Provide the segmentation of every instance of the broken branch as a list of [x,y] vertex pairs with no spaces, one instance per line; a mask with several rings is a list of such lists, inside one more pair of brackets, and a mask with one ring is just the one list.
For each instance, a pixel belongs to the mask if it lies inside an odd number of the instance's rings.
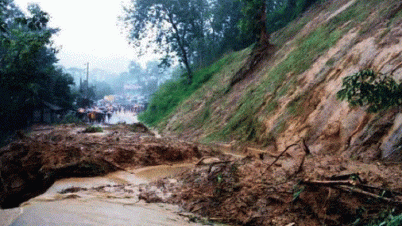
[[281,153],[280,154],[266,169],[267,172],[280,158],[281,157],[288,151],[291,147],[299,145],[300,144],[293,144],[289,146]]
[[402,201],[389,198],[383,197],[379,195],[368,192],[358,188],[346,186],[344,185],[340,185],[336,187],[340,188],[339,189],[347,191],[356,193],[367,196],[374,198],[391,203],[402,205]]
[[334,181],[306,181],[306,180],[301,182],[302,184],[313,185],[331,186],[338,185],[349,185],[353,186],[357,185],[357,182],[352,180],[348,180]]

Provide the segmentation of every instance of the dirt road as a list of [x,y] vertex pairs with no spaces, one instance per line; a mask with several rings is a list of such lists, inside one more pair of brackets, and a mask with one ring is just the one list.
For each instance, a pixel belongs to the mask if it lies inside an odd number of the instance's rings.
[[[194,162],[209,152],[198,149],[196,145],[165,139],[155,138],[153,134],[144,130],[142,126],[124,124],[104,127],[104,131],[100,133],[83,133],[86,127],[72,125],[42,128],[33,128],[32,133],[22,135],[19,139],[0,150],[0,174],[2,185],[0,189],[0,205],[8,210],[0,211],[0,221],[8,225],[75,225],[79,224],[100,225],[178,225],[196,225],[174,213],[179,211],[177,206],[149,204],[139,198],[140,190],[140,184],[146,184],[151,180],[170,175],[185,170]],[[77,188],[80,192],[67,192],[63,193],[63,189]],[[113,187],[126,189],[123,191],[113,190]]]
[[[149,182],[148,178],[139,177],[131,173],[124,171],[120,171],[106,175],[90,178],[72,178],[59,180],[53,186],[49,188],[47,192],[24,203],[19,207],[12,210],[7,210],[4,215],[13,211],[14,215],[10,213],[7,225],[27,225],[31,226],[54,225],[152,225],[158,226],[195,225],[202,225],[191,222],[186,218],[178,215],[182,210],[177,206],[166,204],[149,204],[142,200],[139,200],[140,188]],[[77,192],[64,192],[72,188],[76,188]],[[118,191],[117,187],[125,187],[125,192]],[[156,174],[160,169],[154,169]],[[4,218],[2,222],[7,222]]]

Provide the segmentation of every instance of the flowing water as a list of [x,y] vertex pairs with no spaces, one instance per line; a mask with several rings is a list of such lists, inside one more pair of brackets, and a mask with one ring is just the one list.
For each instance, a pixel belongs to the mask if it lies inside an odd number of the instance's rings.
[[[18,208],[6,210],[0,210],[0,225],[11,225],[15,226],[24,225],[34,226],[53,225],[159,225],[163,226],[178,225],[201,225],[191,222],[178,214],[180,211],[179,207],[166,204],[148,204],[143,201],[138,200],[138,195],[142,185],[146,184],[152,179],[168,176],[191,166],[190,164],[181,164],[170,166],[158,166],[139,169],[129,172],[122,171],[109,174],[103,177],[83,178],[70,178],[57,181],[47,192],[24,203]],[[64,189],[78,188],[73,192],[62,192]]]
[[111,118],[110,121],[107,122],[111,124],[123,123],[130,124],[137,123],[138,121],[137,116],[133,113],[129,111],[118,111],[114,113]]

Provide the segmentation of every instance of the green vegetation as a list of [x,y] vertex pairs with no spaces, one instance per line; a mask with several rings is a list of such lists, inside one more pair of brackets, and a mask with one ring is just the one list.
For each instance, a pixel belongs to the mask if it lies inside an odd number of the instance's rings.
[[81,120],[73,114],[67,114],[60,123],[61,124],[84,124],[82,120]]
[[392,216],[394,215],[390,214],[384,219],[381,219],[381,221],[376,223],[372,223],[373,226],[397,226],[402,225],[402,215]]
[[[162,65],[170,65],[173,55],[177,56],[186,71],[187,82],[192,84],[193,69],[208,65],[225,53],[233,50],[237,51],[259,41],[260,37],[265,44],[269,42],[269,34],[285,26],[316,2],[320,2],[325,0],[206,0],[133,0],[126,9],[122,19],[125,24],[129,34],[129,39],[145,52],[149,51],[149,46],[155,46],[154,51],[165,54],[162,60]],[[150,41],[151,45],[143,44]]]
[[[276,108],[266,104],[264,96],[268,93],[272,93],[276,95],[270,100],[277,103],[277,98],[294,89],[296,85],[295,80],[289,79],[289,75],[299,75],[311,67],[316,58],[324,53],[338,41],[351,27],[336,29],[332,29],[344,21],[336,18],[337,22],[332,22],[332,27],[326,24],[319,27],[308,35],[300,38],[296,40],[298,47],[289,54],[286,59],[270,70],[267,74],[261,85],[248,89],[248,93],[244,94],[234,115],[225,127],[221,135],[226,136],[233,133],[244,138],[243,140],[255,141],[254,137],[259,137],[263,134],[254,134],[258,131],[264,132],[263,125],[251,117],[261,110],[268,113]],[[296,116],[302,101],[295,100],[288,105],[290,114]],[[344,18],[342,14],[338,16]],[[286,84],[286,80],[291,81]],[[280,126],[285,128],[285,125]]]
[[[318,57],[322,56],[340,40],[350,30],[357,27],[361,29],[358,35],[364,35],[366,27],[372,25],[373,16],[380,20],[382,16],[379,12],[389,5],[377,0],[357,1],[343,11],[321,24],[313,25],[308,33],[299,34],[300,30],[321,10],[313,10],[306,16],[293,21],[280,31],[273,35],[271,41],[277,49],[286,48],[290,49],[280,62],[273,62],[275,66],[267,66],[261,71],[255,83],[251,83],[241,91],[241,96],[229,101],[222,100],[222,95],[225,95],[224,88],[230,79],[238,70],[228,70],[228,65],[221,61],[207,68],[196,72],[199,81],[190,86],[183,81],[177,81],[166,84],[155,95],[147,111],[139,118],[152,126],[158,125],[162,126],[166,124],[170,114],[179,113],[178,117],[182,117],[186,120],[173,120],[174,124],[170,128],[177,132],[188,130],[202,130],[204,135],[203,140],[209,142],[216,140],[222,140],[226,141],[236,139],[245,142],[249,141],[264,145],[273,137],[284,131],[288,127],[288,123],[291,118],[303,116],[303,108],[308,100],[310,90],[300,93],[285,106],[286,112],[279,117],[272,128],[267,128],[264,122],[268,115],[272,115],[279,107],[282,97],[291,96],[297,89],[299,76],[309,69]],[[326,67],[331,67],[336,64],[337,58],[332,58],[326,62]],[[217,112],[225,111],[225,122],[221,117],[215,116]],[[243,65],[243,58],[238,58],[237,64],[234,59],[232,64]],[[326,9],[327,5],[320,5],[320,9]],[[339,8],[332,8],[328,11],[334,12]],[[290,41],[289,46],[284,45]],[[277,8],[282,9],[283,5]],[[192,112],[195,108],[198,111]],[[368,15],[372,15],[368,20]]]
[[[270,69],[261,83],[248,88],[240,100],[236,111],[222,131],[216,137],[220,139],[229,135],[234,135],[243,141],[264,142],[260,140],[267,134],[276,135],[286,127],[287,118],[291,117],[300,116],[302,112],[300,111],[302,104],[306,101],[307,93],[301,94],[298,96],[287,105],[287,114],[282,116],[278,125],[270,131],[265,131],[264,125],[253,117],[259,112],[263,112],[268,114],[275,109],[271,104],[266,104],[272,102],[277,102],[280,97],[293,92],[296,88],[296,78],[311,67],[315,60],[335,45],[340,38],[358,23],[364,21],[368,16],[372,6],[377,0],[370,1],[357,1],[355,4],[333,18],[327,23],[321,25],[307,35],[295,38],[296,48],[281,62],[277,66]],[[302,19],[299,25],[295,24],[291,24],[291,28],[296,30],[302,28],[306,22]],[[270,99],[266,100],[267,92],[272,94]],[[284,38],[282,35],[274,38]],[[282,43],[279,41],[274,41],[274,43]]]
[[[193,76],[188,74],[193,72],[185,65],[187,69],[187,73],[183,75],[183,79],[169,82],[161,86],[158,91],[154,94],[150,104],[146,112],[140,115],[140,119],[149,125],[154,126],[161,122],[167,116],[172,113],[177,106],[189,97],[204,84],[214,75],[229,62],[225,62],[226,57],[207,68],[196,71]],[[306,8],[317,1],[294,0],[290,1],[284,1],[268,2],[266,5],[266,13],[272,16],[277,10],[281,10],[281,13],[277,13],[275,17],[279,20],[284,19],[286,14],[285,11],[295,7],[297,8],[293,13],[294,18],[301,14]],[[210,15],[213,18],[224,18],[229,15],[236,20],[237,24],[240,20],[241,13],[239,6],[223,0],[213,1],[216,5],[210,9],[214,13]],[[248,37],[249,34],[243,34],[242,39],[235,38],[241,33],[232,36],[232,44],[238,46],[237,42],[247,40],[251,40],[255,41],[258,34],[254,33],[254,37]],[[210,117],[209,103],[198,119],[196,124],[200,124],[207,121]],[[141,40],[141,34],[145,34],[145,30],[131,30],[134,40]],[[259,6],[263,4],[255,4],[250,1],[242,1],[243,16],[246,11],[246,8],[252,6]],[[135,13],[130,15],[127,10],[127,18],[129,22],[138,21],[141,15]],[[148,3],[138,0],[135,4],[142,7],[148,8],[158,1],[157,0]],[[217,6],[221,11],[225,8],[231,8],[232,12],[226,12],[225,16],[219,15]],[[186,65],[186,57],[191,57],[185,53],[181,53],[182,62]],[[195,52],[204,53],[201,49],[202,45],[195,45]],[[289,23],[290,19],[286,21],[281,21],[281,25],[273,28],[277,30],[282,25]],[[227,131],[235,129],[237,123],[235,122],[230,125],[231,129],[227,129]],[[174,14],[185,17],[180,10]],[[208,45],[220,46],[220,43],[209,43]],[[217,30],[229,35],[226,30]],[[247,11],[259,10],[252,7]],[[163,4],[177,4],[173,2],[167,2]],[[247,18],[243,18],[242,23],[247,22]],[[181,41],[178,40],[171,40],[172,43]],[[295,31],[299,30],[303,26],[299,26]],[[188,80],[194,83],[195,84],[189,84]],[[240,113],[235,114],[241,118]],[[254,124],[250,122],[247,124],[251,125]],[[309,21],[305,19],[305,24]],[[252,121],[252,119],[247,119],[247,121]],[[201,18],[200,20],[205,19],[209,18]],[[247,104],[243,105],[248,108]],[[237,9],[238,13],[234,13]],[[165,34],[169,36],[173,34]],[[181,50],[173,50],[179,52]],[[293,32],[289,37],[294,34]],[[254,108],[250,106],[252,110]],[[242,112],[246,114],[248,112]]]
[[103,128],[99,126],[89,126],[82,132],[87,133],[92,133],[103,132]]
[[171,65],[172,55],[176,55],[187,72],[185,75],[189,84],[193,83],[193,69],[204,65],[208,65],[228,51],[233,49],[238,50],[247,46],[253,42],[245,39],[241,35],[237,24],[241,17],[241,2],[229,0],[133,0],[125,12],[124,19],[130,34],[128,38],[146,51],[150,45],[142,45],[146,41],[156,44],[150,46],[157,46],[154,51],[162,53],[166,56],[162,60],[163,65]]
[[230,54],[224,57],[220,60],[208,67],[199,70],[194,73],[193,79],[193,83],[189,85],[186,81],[186,77],[175,81],[170,81],[164,84],[160,87],[158,91],[153,94],[153,97],[147,109],[144,113],[139,116],[139,119],[144,122],[151,126],[154,126],[161,122],[164,118],[174,111],[176,108],[182,101],[187,99],[203,85],[209,81],[213,75],[217,74],[222,68],[231,63],[235,59],[238,54],[234,53],[235,54]]
[[16,6],[12,0],[0,0],[0,113],[0,117],[3,121],[0,124],[0,133],[7,133],[24,128],[29,125],[32,120],[34,111],[43,109],[45,105],[53,104],[63,109],[68,109],[72,107],[73,99],[70,88],[73,83],[73,78],[56,65],[57,61],[56,54],[58,50],[52,45],[52,38],[59,30],[47,26],[51,18],[47,13],[42,11],[38,5],[32,3],[28,7],[28,13],[24,13]]
[[397,226],[402,225],[402,214],[400,215],[396,213],[395,209],[388,209],[384,210],[378,214],[379,215],[369,220],[365,220],[365,221],[362,220],[362,216],[363,214],[367,214],[367,210],[363,207],[362,207],[357,210],[356,220],[350,225],[357,226]]
[[370,69],[366,69],[347,77],[343,78],[342,89],[337,93],[337,97],[341,100],[345,100],[349,102],[351,106],[367,106],[367,111],[372,112],[376,112],[396,106],[399,106],[402,102],[402,83],[398,84],[391,76],[379,74]]
[[[267,24],[269,24],[268,31],[270,34],[286,26],[292,21],[297,18],[306,10],[312,5],[317,2],[319,3],[327,1],[325,0],[289,0],[285,3],[283,2],[276,5],[279,9],[276,9],[272,7],[267,16]],[[276,1],[270,0],[268,4],[273,6]]]

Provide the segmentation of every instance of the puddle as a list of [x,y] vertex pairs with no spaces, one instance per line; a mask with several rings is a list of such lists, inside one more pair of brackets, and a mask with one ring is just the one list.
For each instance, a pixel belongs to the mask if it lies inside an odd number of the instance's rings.
[[185,164],[165,165],[147,167],[139,169],[133,170],[133,171],[138,177],[143,178],[149,180],[159,179],[165,177],[171,176],[184,171],[185,170],[190,169],[195,164],[186,163]]
[[146,225],[165,226],[188,225],[197,225],[176,214],[178,207],[169,205],[147,204],[125,204],[109,202],[97,199],[87,201],[85,200],[76,199],[72,200],[63,200],[51,202],[42,202],[23,207],[23,212],[11,225],[15,226],[24,225],[34,226],[53,225]]

